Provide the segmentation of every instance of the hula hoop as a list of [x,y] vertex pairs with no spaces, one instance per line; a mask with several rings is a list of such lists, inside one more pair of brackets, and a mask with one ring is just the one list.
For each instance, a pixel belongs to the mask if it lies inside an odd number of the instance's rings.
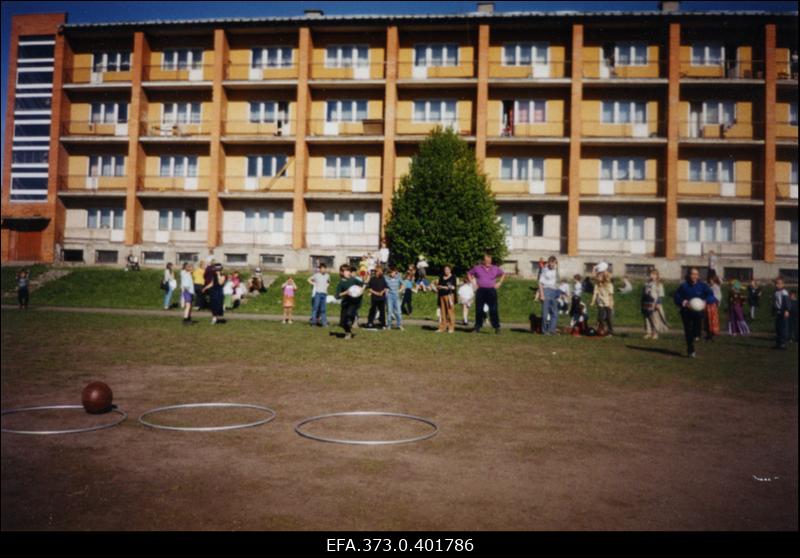
[[[388,445],[408,443],[422,441],[431,438],[437,434],[439,430],[439,426],[431,420],[413,415],[390,412],[360,411],[355,411],[351,412],[343,412],[320,415],[307,418],[302,420],[295,425],[295,432],[300,436],[317,441],[332,443],[358,445]],[[427,434],[421,436],[409,438],[392,440],[352,440],[331,438],[313,435],[302,431],[301,427],[309,423],[329,418],[338,417],[343,416],[383,416],[403,418],[420,422],[432,427],[433,431]]]
[[[252,404],[224,403],[196,403],[194,404],[182,404],[160,407],[152,409],[141,414],[138,420],[142,424],[151,428],[165,430],[191,432],[201,432],[224,431],[254,427],[266,424],[275,419],[277,413],[268,407]],[[181,427],[155,424],[145,420],[146,416],[177,409],[185,409],[188,408],[242,408],[253,409],[271,414],[268,418],[248,423],[235,424],[224,426],[200,427]]]
[[[127,413],[116,408],[112,408],[109,412],[113,412],[121,416],[113,422],[109,423],[85,428],[58,430],[19,430],[2,428],[0,431],[6,433],[32,435],[55,435],[90,432],[113,427],[121,423],[127,419]],[[84,410],[83,405],[48,405],[42,406],[25,407],[3,410],[0,414],[1,416],[26,412],[49,410],[78,409]]]

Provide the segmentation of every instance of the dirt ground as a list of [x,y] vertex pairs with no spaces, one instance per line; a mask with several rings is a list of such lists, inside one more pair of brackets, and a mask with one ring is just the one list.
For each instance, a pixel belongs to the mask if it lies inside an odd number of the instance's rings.
[[[87,370],[71,366],[55,378],[21,374],[4,365],[3,407],[66,402],[65,385],[82,385],[89,376],[108,382],[117,394],[116,403],[132,415],[120,427],[88,434],[52,437],[2,435],[2,530],[303,529],[514,530],[738,530],[797,529],[798,416],[796,380],[761,393],[736,393],[721,389],[694,389],[682,384],[632,386],[556,371],[521,373],[438,358],[432,352],[433,368],[422,373],[412,367],[353,362],[346,373],[356,384],[319,373],[305,363],[282,363],[279,375],[269,368],[231,360],[190,366],[127,363]],[[442,431],[425,442],[395,446],[361,447],[320,443],[299,437],[292,429],[297,420],[326,412],[361,409],[406,412],[436,420]],[[277,420],[254,429],[217,433],[182,433],[147,430],[135,420],[143,410],[172,403],[216,400],[261,403],[277,410]],[[348,436],[402,436],[425,433],[425,427],[391,419],[346,419],[308,427],[314,433]],[[185,424],[255,418],[255,413],[204,412],[167,414],[154,420]],[[57,424],[46,417],[5,417],[3,427]],[[85,425],[100,419],[62,415],[62,422]],[[668,357],[636,354],[637,359]]]

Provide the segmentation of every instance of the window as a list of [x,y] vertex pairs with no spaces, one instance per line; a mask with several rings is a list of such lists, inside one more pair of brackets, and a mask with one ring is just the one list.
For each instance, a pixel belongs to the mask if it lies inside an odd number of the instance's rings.
[[52,60],[54,57],[54,44],[23,44],[21,37],[17,52],[17,59],[20,60],[29,59]]
[[162,251],[145,251],[142,253],[143,259],[144,264],[150,264],[163,263],[165,259],[165,253]]
[[794,185],[798,185],[798,161],[796,160],[791,161],[790,176],[790,184]]
[[127,117],[128,105],[124,103],[96,103],[91,103],[91,123],[123,123],[127,122]]
[[414,46],[414,64],[418,67],[430,67],[457,66],[459,63],[458,48],[458,44],[419,44]]
[[702,103],[701,114],[701,123],[712,125],[716,124],[731,125],[735,123],[736,119],[736,104],[732,101],[706,101]]
[[247,254],[239,253],[226,253],[225,255],[226,263],[231,264],[235,264],[239,265],[247,263]]
[[328,156],[325,160],[325,178],[350,178],[361,179],[366,178],[366,158],[363,156]]
[[649,274],[651,270],[655,268],[652,264],[625,264],[625,274],[629,276],[637,277],[642,278],[646,278]]
[[548,43],[509,43],[504,45],[503,50],[503,58],[502,62],[503,66],[527,66],[533,63],[540,65],[546,65],[548,62]]
[[688,221],[688,231],[687,240],[691,242],[732,242],[734,237],[734,226],[732,218],[690,218]]
[[266,266],[279,266],[283,264],[284,256],[283,254],[261,254],[260,259],[261,265]]
[[546,101],[542,100],[515,100],[514,105],[515,123],[541,123],[546,122]]
[[789,105],[789,124],[792,126],[798,126],[798,110],[797,112],[798,107],[797,102],[791,102]]
[[330,68],[364,67],[368,66],[369,50],[367,45],[331,45],[326,48],[325,67]]
[[159,220],[158,229],[164,231],[164,230],[179,231],[196,231],[196,210],[162,209],[159,212]]
[[284,210],[252,209],[245,209],[245,232],[257,232],[280,233],[284,232]]
[[95,177],[100,176],[110,177],[114,176],[118,177],[125,176],[124,162],[125,158],[123,155],[99,155],[89,157],[89,176]]
[[601,180],[632,180],[636,181],[645,180],[645,159],[641,158],[605,158],[601,160]]
[[282,123],[288,121],[288,102],[282,101],[250,101],[249,120],[252,123]]
[[692,45],[691,50],[691,64],[694,66],[720,66],[724,63],[725,53],[724,46],[720,43],[697,43]]
[[132,54],[128,51],[105,51],[93,53],[93,72],[114,72],[129,71],[131,67],[130,63]]
[[186,123],[201,123],[201,103],[197,102],[181,102],[177,103],[163,103],[162,125],[170,125]]
[[367,100],[328,100],[326,104],[326,122],[359,122],[367,118]]
[[794,219],[790,221],[790,244],[798,244],[798,219]]
[[124,228],[124,208],[90,208],[87,212],[87,228],[92,229],[111,229],[120,230]]
[[177,252],[177,261],[181,263],[188,262],[194,263],[198,262],[199,258],[198,253],[194,252]]
[[501,180],[544,180],[544,159],[526,158],[501,158]]
[[287,157],[284,155],[253,155],[247,157],[247,177],[272,177],[277,176],[279,172],[281,176],[286,176],[286,169]]
[[365,211],[361,210],[349,211],[346,210],[340,211],[327,210],[323,212],[323,232],[328,233],[353,234],[359,234],[365,232]]
[[14,132],[14,138],[41,138],[49,141],[50,133],[50,124],[39,124],[37,123],[42,121],[36,121],[37,124],[33,124],[27,123],[23,124],[15,123]]
[[162,69],[167,70],[176,70],[199,69],[202,67],[203,53],[203,49],[166,49],[163,54],[163,58]]
[[418,100],[414,102],[413,122],[426,122],[451,123],[455,122],[456,118],[456,100]]
[[525,212],[518,213],[514,212],[504,212],[500,214],[500,219],[507,236],[522,237],[543,237],[543,215],[532,215]]
[[251,51],[251,67],[255,69],[278,68],[287,68],[293,66],[293,49],[290,47],[276,47],[253,48]]
[[183,156],[177,156],[161,156],[160,161],[159,177],[198,177],[198,157],[193,155]]
[[645,239],[645,218],[642,216],[614,216],[604,215],[600,217],[601,223],[601,238],[605,240],[636,241]]
[[706,160],[694,159],[689,161],[689,180],[695,182],[713,182],[730,183],[735,181],[734,172],[734,162],[728,159],[720,160]]
[[[12,150],[12,164],[47,164],[49,156],[49,151],[25,150]],[[796,166],[792,167],[796,170]]]
[[615,45],[615,65],[620,66],[638,66],[647,65],[648,61],[647,44],[643,42],[620,42]]
[[62,252],[62,260],[65,262],[84,262],[83,250],[79,249],[63,249]]
[[35,97],[26,97],[16,96],[15,101],[15,111],[51,111],[52,98],[51,96]]
[[95,263],[101,264],[106,263],[111,263],[116,264],[118,261],[118,252],[109,250],[97,250],[95,254]]
[[16,176],[12,175],[10,194],[10,201],[46,201],[48,189],[48,180],[46,176]]
[[53,78],[53,71],[30,71],[27,69],[19,68],[17,74],[17,86],[32,86],[52,84]]
[[647,122],[647,104],[643,101],[602,101],[602,123],[622,124],[633,123],[643,123]]

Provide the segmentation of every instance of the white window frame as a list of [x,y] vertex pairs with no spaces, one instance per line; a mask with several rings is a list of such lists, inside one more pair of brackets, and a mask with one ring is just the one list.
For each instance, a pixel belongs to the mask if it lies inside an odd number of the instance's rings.
[[[735,161],[728,159],[689,159],[689,171],[688,176],[689,182],[736,183],[736,170]],[[700,180],[692,179],[692,164],[697,161],[700,161]],[[727,181],[721,180],[724,166],[730,164],[730,176],[731,180]],[[709,180],[709,174],[708,170],[709,164],[716,164],[716,180]]]
[[[247,156],[246,162],[247,166],[246,176],[249,178],[275,177],[280,170],[285,166],[288,159],[286,155],[278,154],[253,154]],[[252,158],[256,159],[257,174],[253,176],[249,174],[250,170],[250,162]],[[264,163],[265,158],[268,160],[270,165],[269,174],[265,174]],[[286,169],[283,174],[284,178],[288,174]],[[279,158],[283,158],[282,164],[279,164]]]
[[[367,157],[363,155],[344,155],[342,156],[326,156],[325,162],[324,178],[337,179],[365,179],[367,174]],[[358,159],[363,160],[362,171],[363,169],[363,176],[356,176],[355,172],[358,167],[357,162]],[[335,174],[331,177],[330,172],[331,166],[328,164],[330,160],[335,160]],[[350,176],[342,176],[342,168],[350,168]]]
[[[250,69],[274,69],[291,68],[294,64],[294,48],[290,46],[270,45],[272,46],[254,47],[250,50],[251,56]],[[276,61],[278,65],[269,65],[270,57],[270,51],[274,51]],[[256,59],[255,50],[260,50],[259,55],[259,59]],[[287,50],[289,58],[286,62],[284,55]]]
[[[124,105],[128,110],[129,108],[128,103],[116,102],[105,102],[99,101],[97,102],[92,102],[90,109],[90,122],[96,124],[108,124],[127,123],[127,119],[121,122],[119,119],[120,106]],[[95,107],[100,107],[99,120],[94,120],[95,111]],[[113,105],[113,110],[111,113],[112,120],[108,120],[109,114],[107,110],[108,105]],[[126,115],[128,111],[126,109]]]
[[[417,99],[413,101],[412,110],[412,122],[417,123],[426,123],[453,124],[458,122],[458,103],[457,99]],[[425,117],[423,121],[417,118],[416,103],[425,103]],[[438,120],[433,120],[431,116],[431,107],[435,103],[440,103],[440,115]],[[452,121],[445,118],[446,109],[448,102],[453,104]]]
[[[282,209],[268,209],[262,208],[258,209],[248,208],[244,210],[245,217],[243,225],[244,232],[257,233],[281,233],[286,232],[285,227],[286,211]],[[279,228],[275,225],[280,224]]]
[[[460,66],[459,43],[443,43],[424,43],[414,44],[413,51],[413,65],[416,67],[423,67],[427,68],[436,67],[456,67]],[[441,64],[434,64],[433,49],[441,49]],[[448,63],[450,49],[454,49],[455,53],[454,63]],[[421,61],[418,55],[419,50],[425,48],[425,57]]]
[[[649,60],[648,43],[645,41],[622,41],[616,43],[614,47],[614,63],[616,67],[643,67],[649,65]],[[644,47],[644,62],[639,63],[635,62],[635,47]],[[621,61],[620,51],[625,49],[628,49],[628,58],[629,62],[623,64]]]
[[[532,157],[504,157],[500,159],[500,180],[507,181],[519,181],[524,180],[528,181],[539,180],[544,180],[544,158]],[[503,178],[505,161],[511,161],[511,178]],[[541,168],[541,178],[534,178],[533,170],[537,167]],[[520,171],[523,167],[527,169],[528,174],[527,178],[520,178]]]
[[[87,215],[86,228],[92,230],[124,230],[125,226],[125,208],[118,208],[96,207],[87,209]],[[107,227],[101,226],[101,212],[104,210],[110,210],[110,214],[111,226]],[[121,215],[122,223],[120,227],[115,227],[114,224],[118,215]],[[91,214],[95,213],[96,226],[90,226]]]
[[[203,68],[204,52],[202,48],[172,48],[166,49],[162,52],[162,70],[173,71],[194,70]],[[180,53],[186,52],[186,68],[180,67]],[[195,56],[199,51],[199,60],[195,60]],[[168,54],[173,55],[168,58]]]
[[798,127],[798,105],[797,101],[793,101],[789,103],[789,125],[794,127]]
[[[101,72],[99,73],[131,71],[133,54],[130,50],[115,50],[113,51],[100,51],[92,53],[92,72]],[[122,70],[123,55],[127,54],[128,62],[128,69]],[[100,66],[97,65],[97,56],[101,57]],[[114,59],[113,63],[111,60],[112,56]]]
[[[192,124],[198,124],[202,123],[202,114],[203,106],[201,102],[190,101],[188,102],[172,102],[170,101],[161,103],[161,122],[162,126],[168,126]],[[186,120],[182,122],[177,119],[181,113],[185,114]],[[192,109],[196,104],[199,110],[196,114]],[[167,106],[171,106],[171,110],[167,111]],[[195,113],[197,117],[195,121],[194,117]]]
[[[88,158],[87,177],[125,177],[125,155],[90,155]],[[106,168],[106,159],[110,159],[110,164],[111,174],[103,174],[103,169]],[[92,174],[92,163],[94,159],[96,159],[98,172],[97,174]],[[116,173],[119,167],[121,168],[120,174]],[[121,158],[121,165],[118,164]]]
[[[199,176],[199,156],[195,155],[162,155],[159,159],[159,177],[164,178],[194,178]],[[169,162],[169,175],[162,175],[163,162],[166,158]],[[178,159],[182,159],[182,174],[178,175],[175,174],[176,170],[179,166],[177,163]],[[189,170],[193,166],[194,168],[194,173],[190,175]],[[194,159],[194,165],[189,165],[192,159]]]
[[[502,51],[502,66],[507,67],[513,67],[539,65],[550,65],[550,56],[549,43],[545,42],[509,42],[503,44]],[[530,49],[530,63],[523,63],[521,57],[523,49]],[[515,46],[514,59],[510,61],[507,57],[507,47]],[[538,62],[537,58],[540,49],[545,51],[544,62]]]
[[[646,216],[642,215],[609,215],[600,215],[601,222],[600,231],[600,240],[631,241],[648,241],[646,227]],[[635,238],[633,232],[638,221],[641,224],[642,238]],[[610,235],[604,235],[604,220],[611,219]],[[625,238],[620,238],[619,234],[619,228],[623,223],[625,227]]]
[[[365,44],[334,44],[325,46],[325,59],[324,68],[340,68],[363,67],[368,67],[370,63],[370,52],[369,45]],[[366,60],[358,59],[358,49],[365,48],[367,55]],[[330,49],[336,49],[336,55],[335,59],[330,58]],[[350,62],[348,63],[348,59],[346,55],[349,49]]]
[[[331,99],[326,101],[325,110],[325,121],[333,123],[354,122],[362,122],[363,120],[368,118],[368,99]],[[346,120],[342,117],[343,113],[343,108],[347,102],[351,104],[351,120]],[[358,118],[358,103],[364,103],[364,118]],[[332,103],[336,103],[336,108],[334,112],[335,119],[329,120],[330,112],[329,108]]]
[[[289,108],[289,101],[281,101],[265,100],[263,101],[249,101],[248,114],[248,122],[253,123],[284,123],[288,122]],[[256,122],[252,120],[253,110],[253,105],[259,105],[259,118]],[[272,113],[273,117],[272,120],[267,120],[267,106],[271,104],[273,109]]]
[[[729,217],[725,218],[709,217],[693,217],[687,219],[687,242],[734,242],[735,238],[735,219]],[[723,228],[723,222],[730,222],[730,238],[722,241],[721,236]],[[696,224],[698,228],[698,233],[696,241],[692,239],[690,233],[693,224]],[[713,224],[713,238],[707,238],[708,224]]]
[[[605,157],[600,159],[600,180],[627,181],[643,181],[647,180],[647,159],[643,157]],[[603,177],[603,170],[607,161],[611,161],[611,178]],[[642,171],[641,178],[635,178],[635,171],[637,163],[641,163]],[[628,176],[623,178],[620,170],[623,166],[627,166]]]
[[[158,223],[157,230],[161,231],[186,232],[197,232],[190,229],[190,220],[188,217],[188,211],[184,209],[170,208],[163,208],[158,210]],[[166,229],[161,228],[161,216],[162,212],[167,212],[168,216],[168,225]],[[174,228],[174,213],[179,211],[181,220],[181,228]],[[197,214],[195,210],[195,221],[197,218]]]
[[[690,65],[698,67],[719,67],[724,66],[726,57],[725,52],[725,45],[720,42],[696,42],[691,45],[690,50]],[[711,61],[710,49],[714,47],[720,47],[720,59],[718,63]],[[702,62],[696,64],[694,54],[695,48],[703,48]]]
[[[734,101],[708,100],[701,103],[701,125],[732,125],[736,123],[737,119],[737,103]],[[709,122],[709,107],[714,104],[717,104],[717,122]],[[723,122],[723,116],[726,112],[724,109],[726,105],[732,106],[732,118],[731,122]]]
[[[546,99],[514,99],[514,124],[542,124],[548,122],[548,104]],[[520,112],[519,108],[521,103],[528,103],[528,111],[529,119],[526,123],[519,119]],[[540,102],[543,106],[543,120],[540,121],[532,119],[536,112],[536,104]]]
[[[621,125],[628,124],[644,124],[649,123],[648,112],[648,101],[626,100],[610,100],[608,101],[601,101],[601,123],[606,124],[617,124]],[[626,122],[620,120],[620,113],[621,115],[620,107],[624,104],[628,105],[629,109],[630,120]],[[612,121],[608,121],[604,120],[606,112],[603,106],[609,103],[613,105],[612,117]],[[644,120],[640,122],[636,120],[636,112],[637,105],[644,105]]]

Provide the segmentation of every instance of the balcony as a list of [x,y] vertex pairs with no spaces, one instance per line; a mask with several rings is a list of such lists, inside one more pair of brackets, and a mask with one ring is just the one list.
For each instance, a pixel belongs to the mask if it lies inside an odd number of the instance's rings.
[[793,143],[796,144],[798,139],[798,124],[796,120],[779,120],[775,122],[776,128],[776,137],[778,141],[789,144]]
[[230,143],[241,142],[247,143],[252,142],[270,142],[281,143],[294,142],[295,125],[295,121],[286,119],[273,122],[253,122],[249,120],[243,120],[223,121],[223,134],[225,137],[225,141]]
[[344,81],[353,82],[347,86],[357,86],[359,82],[370,83],[382,82],[385,76],[384,69],[384,64],[381,60],[377,62],[367,62],[352,64],[343,63],[342,65],[329,65],[325,63],[312,63],[310,66],[310,80],[326,83],[331,82],[340,82]]
[[702,257],[707,256],[713,249],[717,256],[724,258],[758,258],[761,251],[761,247],[762,243],[758,242],[713,241],[703,241],[679,240],[676,247],[677,255]]
[[516,123],[507,119],[489,119],[487,135],[492,141],[507,143],[567,143],[570,139],[565,135],[568,131],[569,125],[568,121],[557,121]]
[[224,191],[227,193],[239,193],[243,192],[260,193],[292,193],[294,189],[294,178],[285,174],[275,177],[230,176],[224,176]]
[[260,82],[273,80],[280,81],[289,81],[296,80],[298,76],[298,66],[294,63],[287,65],[280,65],[261,67],[254,67],[250,64],[240,64],[228,63],[225,68],[225,80],[232,81]]
[[205,243],[207,239],[207,230],[182,231],[162,230],[145,228],[142,232],[142,241],[145,242],[164,244],[171,243],[196,243],[198,244]]
[[209,176],[177,177],[166,177],[155,175],[139,177],[137,181],[137,187],[139,191],[149,191],[154,193],[158,192],[195,191],[207,191],[209,188]]
[[144,71],[143,81],[149,85],[176,86],[191,86],[189,85],[201,86],[205,85],[210,87],[210,83],[213,79],[213,64],[199,64],[188,66],[173,67],[173,66],[157,65],[149,65],[145,66]]
[[642,202],[660,201],[659,196],[663,190],[664,179],[646,178],[641,180],[623,179],[606,179],[598,177],[582,178],[580,182],[580,193],[582,198],[589,198],[593,201],[604,201],[606,197],[610,201],[622,201],[618,198],[624,197],[626,202],[644,201]]
[[[465,117],[436,121],[419,121],[412,118],[397,118],[396,125],[397,141],[403,141],[403,139],[414,141],[418,141],[422,139],[437,127],[454,130],[459,136],[472,136],[472,123],[470,117]],[[404,134],[407,138],[403,138]]]
[[494,177],[491,178],[491,188],[499,200],[504,197],[527,196],[547,196],[560,195],[566,191],[567,177],[559,176],[545,176],[545,177],[534,179],[506,179]]
[[357,141],[360,139],[378,139],[382,140],[384,132],[384,123],[382,119],[366,119],[355,121],[335,121],[331,122],[326,119],[311,119],[309,122],[309,135],[317,139],[328,139],[333,141],[347,139]]
[[310,247],[330,248],[331,249],[345,247],[372,247],[377,246],[380,240],[380,236],[378,232],[370,233],[366,232],[362,233],[313,232],[306,232],[306,244]]
[[684,140],[689,140],[696,143],[752,143],[761,141],[760,134],[763,129],[763,122],[755,121],[736,120],[727,124],[703,124],[693,120],[684,120],[679,123],[679,139]]
[[107,227],[95,229],[76,227],[66,227],[64,231],[64,236],[67,241],[79,241],[77,240],[93,241],[124,242],[124,229],[118,228],[109,228]]
[[491,83],[513,84],[515,82],[527,83],[533,80],[539,83],[546,83],[550,81],[568,83],[571,77],[570,72],[571,62],[551,60],[540,62],[533,62],[523,65],[503,65],[502,60],[490,56],[489,65],[489,78]]
[[270,246],[290,246],[292,241],[292,234],[290,229],[288,232],[252,232],[230,231],[222,230],[222,242],[226,245]]
[[307,180],[307,187],[306,189],[307,197],[322,197],[319,195],[331,195],[334,197],[338,197],[346,195],[373,195],[381,193],[382,185],[382,177],[379,175],[367,175],[360,178],[352,178],[348,177],[338,178],[332,178],[324,176],[309,176]]
[[646,237],[638,240],[624,240],[597,238],[590,239],[582,238],[578,240],[578,249],[581,254],[604,255],[604,254],[615,255],[621,254],[640,255],[646,255],[653,256],[657,251],[659,246],[663,244],[662,240],[654,238],[648,238]]
[[666,143],[666,138],[660,132],[664,126],[664,121],[655,119],[650,119],[639,122],[623,123],[611,123],[600,120],[584,120],[582,122],[582,142],[587,143],[618,144],[623,143]]
[[470,84],[475,82],[477,75],[476,71],[477,63],[471,60],[464,60],[457,64],[428,66],[416,64],[412,62],[398,62],[398,84],[425,87],[430,87],[443,84],[453,85],[460,81]]
[[757,192],[761,191],[762,182],[753,180],[743,180],[723,182],[678,180],[677,195],[688,200],[684,201],[709,201],[715,203],[729,203],[757,201]]
[[64,82],[65,86],[74,85],[79,85],[94,86],[98,88],[107,87],[130,87],[132,76],[130,68],[120,71],[112,71],[104,68],[92,66],[78,66],[65,68],[65,73]]
[[711,64],[692,64],[691,59],[681,59],[680,64],[680,78],[683,83],[700,83],[712,81],[725,81],[733,83],[762,82],[764,78],[764,62],[760,60],[726,60]]
[[625,87],[633,84],[653,84],[666,83],[667,69],[667,61],[657,60],[651,60],[641,64],[621,64],[611,59],[583,59],[582,76],[590,86],[593,82],[614,83],[618,82]]
[[208,141],[210,135],[211,121],[187,122],[178,123],[169,121],[168,122],[158,121],[153,122],[149,121],[142,121],[140,132],[143,137],[149,140],[179,140]]
[[776,182],[776,197],[780,200],[784,200],[788,201],[793,200],[798,200],[798,185],[797,180],[793,182]]
[[76,120],[78,121],[66,121],[62,123],[60,134],[62,138],[69,137],[70,140],[80,139],[101,140],[105,141],[114,138],[127,142],[128,140],[128,121],[112,123],[89,121]]
[[129,178],[125,176],[88,176],[85,174],[76,174],[74,175],[61,175],[58,179],[58,188],[62,191],[78,191],[104,193],[112,193],[117,192],[124,193],[127,189]]

